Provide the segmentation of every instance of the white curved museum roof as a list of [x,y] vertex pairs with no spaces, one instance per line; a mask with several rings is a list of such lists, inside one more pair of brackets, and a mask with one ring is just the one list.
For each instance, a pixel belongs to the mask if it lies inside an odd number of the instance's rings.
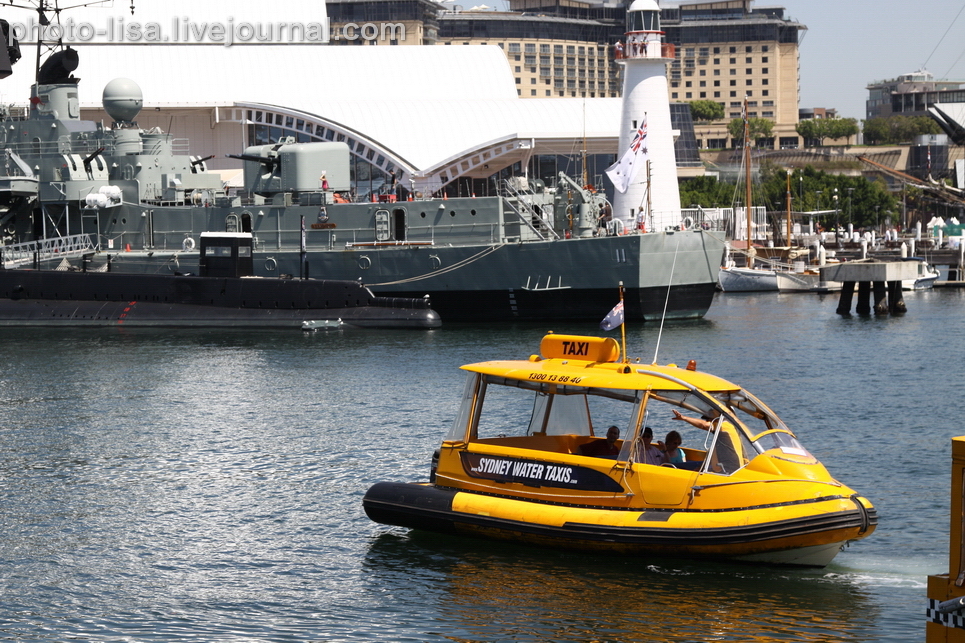
[[[301,43],[223,44],[171,43],[175,30],[182,41],[188,29],[195,40],[201,25],[235,27],[264,15],[264,4],[245,0],[198,2],[186,0],[166,0],[161,9],[138,1],[134,18],[120,2],[111,9],[83,8],[60,17],[78,26],[86,22],[102,30],[115,29],[114,42],[99,36],[92,42],[73,42],[80,55],[80,66],[73,74],[81,79],[79,97],[82,108],[100,107],[103,86],[116,77],[132,78],[142,89],[145,109],[158,108],[268,105],[303,113],[363,134],[416,171],[432,169],[500,140],[560,141],[554,153],[577,153],[578,149],[560,151],[564,141],[590,140],[616,151],[621,104],[618,98],[518,98],[517,87],[504,52],[496,46],[354,46]],[[0,82],[0,99],[7,103],[25,104],[33,75],[35,45],[23,44],[24,58],[14,67],[14,75]],[[258,24],[264,28],[324,17],[324,5],[316,0],[290,0],[273,5],[269,24]],[[116,34],[137,20],[143,34],[153,22],[156,37],[168,38],[168,43],[117,42]],[[22,12],[8,16],[8,20],[21,19]]]

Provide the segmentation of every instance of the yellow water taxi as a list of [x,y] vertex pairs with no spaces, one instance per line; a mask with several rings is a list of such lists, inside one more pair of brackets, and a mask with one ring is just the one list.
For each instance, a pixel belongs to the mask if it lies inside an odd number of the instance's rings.
[[588,551],[615,552],[644,556],[702,558],[825,567],[846,543],[869,536],[877,526],[877,513],[871,502],[832,477],[775,413],[740,386],[698,370],[692,361],[687,367],[632,364],[620,357],[620,345],[612,338],[549,334],[541,341],[540,352],[527,360],[482,362],[461,367],[468,372],[459,414],[435,455],[429,483],[380,482],[367,491],[362,504],[369,517],[377,522],[416,529],[473,535]]

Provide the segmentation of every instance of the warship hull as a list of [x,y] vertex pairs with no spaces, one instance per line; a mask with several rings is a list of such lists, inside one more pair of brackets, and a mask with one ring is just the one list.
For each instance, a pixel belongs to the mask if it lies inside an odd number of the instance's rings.
[[[429,240],[381,243],[364,237],[365,230],[332,228],[321,231],[309,230],[305,254],[297,248],[295,229],[279,235],[273,231],[254,228],[258,256],[253,265],[253,274],[268,278],[283,275],[309,276],[321,279],[361,281],[378,296],[412,298],[430,297],[433,307],[445,321],[496,321],[561,319],[598,321],[617,301],[619,284],[624,285],[627,319],[637,321],[701,318],[712,303],[725,243],[713,232],[690,230],[545,240],[498,240],[481,243]],[[89,261],[102,262],[109,256],[113,272],[156,274],[198,270],[199,251],[187,250],[164,251],[163,243],[138,250],[97,252]],[[346,209],[346,219],[359,217],[359,206],[331,206],[327,214],[336,221]],[[155,228],[151,236],[157,239],[184,237],[184,233],[166,234]],[[486,201],[495,202],[496,198],[471,200],[477,212],[482,212]],[[409,209],[435,206],[429,201],[402,204]],[[45,266],[53,268],[64,260],[54,255]],[[155,208],[155,227],[164,219]],[[137,243],[147,235],[126,235]],[[368,216],[373,218],[379,207],[370,206]],[[339,242],[347,235],[362,241]],[[452,198],[449,208],[466,207],[455,202]],[[297,207],[286,215],[297,219]],[[176,214],[171,220],[179,221],[184,215]],[[180,223],[169,224],[184,231]]]

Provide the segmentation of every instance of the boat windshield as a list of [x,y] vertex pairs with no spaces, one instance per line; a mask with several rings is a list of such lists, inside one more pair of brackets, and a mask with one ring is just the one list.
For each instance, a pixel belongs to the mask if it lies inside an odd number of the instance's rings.
[[719,392],[713,394],[714,398],[733,412],[747,431],[756,451],[763,452],[772,449],[780,449],[787,453],[805,456],[811,456],[780,418],[764,404],[746,390]]

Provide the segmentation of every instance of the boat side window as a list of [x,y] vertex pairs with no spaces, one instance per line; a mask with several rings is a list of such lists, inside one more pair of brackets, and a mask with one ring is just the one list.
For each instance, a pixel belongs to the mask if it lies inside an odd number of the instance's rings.
[[206,246],[205,251],[205,256],[216,257],[231,257],[231,246]]
[[545,436],[556,438],[551,442],[545,442],[545,447],[530,446],[529,448],[563,449],[573,452],[590,437],[605,437],[608,426],[615,425],[621,429],[621,438],[631,423],[638,395],[637,391],[623,391],[564,385],[489,375],[481,375],[477,389],[470,391],[468,383],[459,415],[448,439],[456,441],[459,427],[469,427],[468,436],[470,441],[507,438],[525,439]]

